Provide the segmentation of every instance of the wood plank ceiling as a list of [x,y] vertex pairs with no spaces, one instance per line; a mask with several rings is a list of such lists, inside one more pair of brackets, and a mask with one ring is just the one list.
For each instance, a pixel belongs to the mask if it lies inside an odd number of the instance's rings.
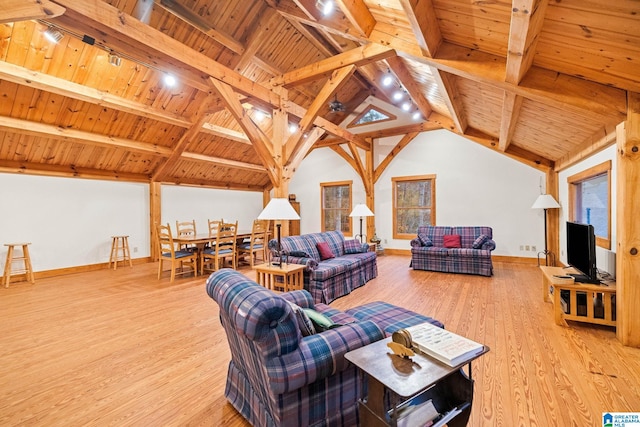
[[[308,152],[316,147],[347,145],[353,157],[356,148],[371,149],[370,141],[340,123],[370,96],[392,104],[392,90],[381,85],[382,76],[391,70],[423,116],[413,127],[396,127],[392,121],[376,136],[400,134],[443,127],[533,166],[544,168],[565,166],[609,142],[614,126],[626,118],[626,92],[640,92],[640,3],[636,0],[526,0],[500,1],[444,0],[336,0],[336,11],[323,17],[312,0],[4,0],[0,22],[0,171],[94,178],[163,182],[260,191],[276,186],[292,172]],[[56,44],[44,37],[50,25],[65,36]],[[337,98],[345,104],[346,112],[331,112],[327,103]],[[166,73],[177,77],[177,86],[167,87],[163,80]],[[120,66],[109,64],[109,55],[120,56]],[[287,125],[296,123],[298,130],[290,134]],[[259,110],[268,114],[267,119],[258,119]]]

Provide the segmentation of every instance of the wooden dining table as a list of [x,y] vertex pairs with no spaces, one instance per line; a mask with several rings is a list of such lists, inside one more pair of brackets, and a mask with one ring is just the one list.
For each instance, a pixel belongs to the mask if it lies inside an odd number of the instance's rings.
[[[210,243],[216,240],[217,234],[215,233],[202,233],[204,234],[173,236],[173,242],[182,245],[195,245],[196,249],[199,254],[203,251],[207,243]],[[252,234],[252,230],[238,230],[236,234],[236,241],[238,245],[246,238],[250,238]],[[199,263],[202,262],[200,256],[198,256],[198,272],[199,270]]]

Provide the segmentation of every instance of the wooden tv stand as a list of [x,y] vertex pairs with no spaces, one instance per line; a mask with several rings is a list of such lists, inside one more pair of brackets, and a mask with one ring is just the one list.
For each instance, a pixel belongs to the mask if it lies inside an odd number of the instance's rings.
[[[554,276],[564,276],[575,271],[571,269],[566,269],[561,267],[541,266],[543,276],[542,283],[543,301],[554,303],[555,324],[564,325],[564,320],[570,320],[616,327],[616,319],[613,307],[616,293],[616,284],[614,280],[601,285],[581,283],[566,283]],[[569,301],[561,300],[562,291],[567,291],[569,295]],[[581,298],[583,303],[579,304]]]

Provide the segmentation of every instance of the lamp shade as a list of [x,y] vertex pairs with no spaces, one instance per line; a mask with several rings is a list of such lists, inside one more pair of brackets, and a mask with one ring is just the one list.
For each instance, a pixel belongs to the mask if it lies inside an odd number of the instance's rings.
[[364,204],[357,204],[352,211],[349,216],[352,217],[361,217],[374,216],[374,213]]
[[551,195],[547,194],[540,194],[534,203],[531,208],[534,209],[553,209],[560,208],[559,203]]
[[297,220],[301,218],[286,198],[272,198],[257,218],[260,220]]

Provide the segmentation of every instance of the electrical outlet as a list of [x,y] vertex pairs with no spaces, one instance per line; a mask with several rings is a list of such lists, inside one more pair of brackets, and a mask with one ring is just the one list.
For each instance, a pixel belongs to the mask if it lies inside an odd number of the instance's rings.
[[133,250],[134,253],[137,253],[138,251],[138,247],[134,247]]
[[531,246],[531,248],[532,252],[536,252],[536,246]]
[[387,244],[387,239],[384,239],[384,244]]
[[520,251],[524,251],[524,245],[520,245]]
[[525,248],[526,251],[530,251],[530,246],[528,245],[526,245]]

